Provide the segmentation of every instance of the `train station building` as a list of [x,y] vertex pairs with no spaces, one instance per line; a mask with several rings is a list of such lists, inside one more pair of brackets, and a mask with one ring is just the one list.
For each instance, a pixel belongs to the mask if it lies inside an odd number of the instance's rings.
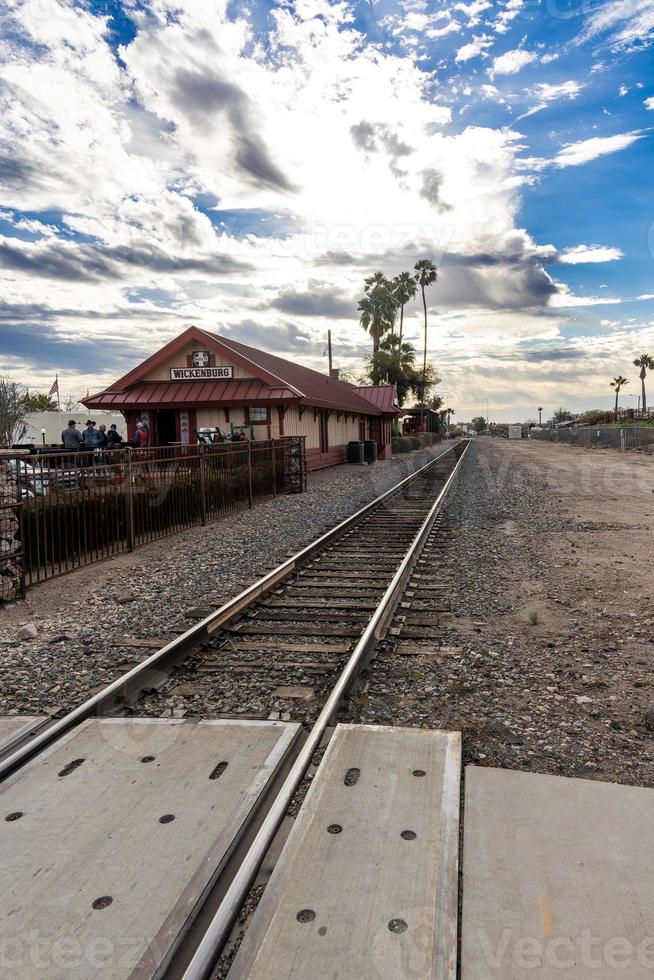
[[82,400],[89,410],[121,411],[126,419],[128,435],[131,439],[137,419],[148,421],[152,445],[191,444],[197,442],[197,430],[214,427],[227,434],[244,430],[255,439],[269,439],[289,435],[306,436],[307,467],[312,470],[343,463],[348,441],[371,439],[377,442],[379,459],[391,457],[391,422],[399,414],[395,385],[355,386],[280,357],[192,326],[107,388]]

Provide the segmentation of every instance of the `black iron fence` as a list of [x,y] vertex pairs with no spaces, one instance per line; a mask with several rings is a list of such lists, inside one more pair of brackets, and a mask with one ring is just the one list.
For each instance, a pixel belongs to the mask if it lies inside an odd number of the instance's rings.
[[123,552],[131,551],[151,541],[252,505],[256,499],[302,491],[306,488],[306,466],[304,437],[288,437],[275,440],[219,444],[208,446],[182,446],[71,453],[62,452],[15,457],[10,461],[19,489],[20,535],[25,581],[29,585]]

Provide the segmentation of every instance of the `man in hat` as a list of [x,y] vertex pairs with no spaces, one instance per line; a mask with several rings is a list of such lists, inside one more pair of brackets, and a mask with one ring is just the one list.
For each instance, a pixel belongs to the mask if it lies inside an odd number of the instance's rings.
[[84,449],[89,450],[94,450],[99,449],[103,441],[102,434],[95,428],[96,422],[88,419],[86,425],[87,426],[82,435]]

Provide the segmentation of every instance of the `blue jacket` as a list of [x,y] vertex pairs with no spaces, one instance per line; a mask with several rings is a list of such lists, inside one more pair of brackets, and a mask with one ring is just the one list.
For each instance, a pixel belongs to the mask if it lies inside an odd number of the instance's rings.
[[87,429],[82,432],[82,437],[84,448],[91,449],[99,448],[103,441],[102,434],[98,429]]

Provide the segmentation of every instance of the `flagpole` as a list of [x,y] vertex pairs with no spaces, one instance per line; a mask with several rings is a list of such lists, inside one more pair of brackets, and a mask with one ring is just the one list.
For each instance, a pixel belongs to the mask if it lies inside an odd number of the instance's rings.
[[60,401],[60,393],[58,381],[58,374],[56,374],[57,393],[58,411],[59,412],[61,412]]

